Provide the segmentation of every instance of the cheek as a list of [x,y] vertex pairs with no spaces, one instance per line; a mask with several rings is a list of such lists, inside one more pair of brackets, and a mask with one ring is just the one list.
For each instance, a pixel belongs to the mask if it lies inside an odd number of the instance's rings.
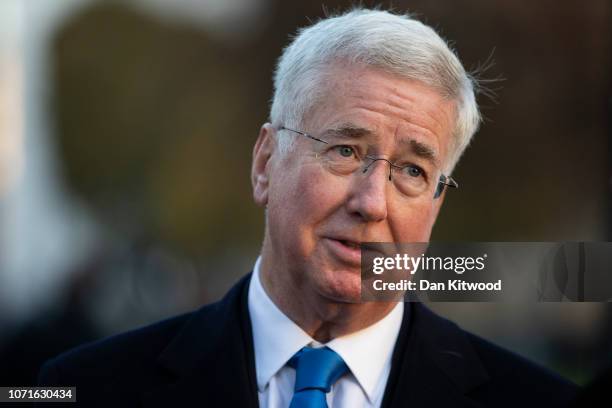
[[268,221],[270,232],[276,235],[278,244],[284,247],[291,246],[292,253],[306,255],[310,253],[316,244],[316,233],[318,228],[325,223],[336,210],[341,207],[346,188],[344,185],[324,174],[317,163],[305,164],[300,168],[285,171],[271,184],[268,206]]
[[436,208],[429,203],[424,203],[421,205],[416,205],[412,207],[404,207],[401,212],[394,212],[393,216],[390,213],[390,224],[395,242],[401,242],[405,243],[416,242],[425,242],[429,241],[431,233],[436,217]]

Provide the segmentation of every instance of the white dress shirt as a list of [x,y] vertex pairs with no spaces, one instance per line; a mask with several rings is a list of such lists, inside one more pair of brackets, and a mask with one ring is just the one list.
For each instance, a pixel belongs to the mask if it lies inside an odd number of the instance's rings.
[[341,356],[351,371],[339,379],[327,395],[327,403],[330,408],[351,407],[380,407],[391,366],[391,357],[400,328],[403,316],[403,302],[399,302],[384,318],[372,325],[357,332],[334,339],[323,345],[312,338],[290,319],[275,305],[262,286],[259,275],[261,256],[255,265],[250,284],[248,296],[248,306],[252,325],[258,393],[260,407],[288,407],[293,395],[295,379],[295,370],[287,365],[290,358],[305,346],[318,347],[327,346]]

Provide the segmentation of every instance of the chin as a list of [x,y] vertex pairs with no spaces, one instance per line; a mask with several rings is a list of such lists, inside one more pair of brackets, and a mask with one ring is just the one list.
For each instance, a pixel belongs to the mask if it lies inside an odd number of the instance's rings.
[[339,303],[361,303],[361,278],[360,271],[348,270],[336,270],[332,271],[329,271],[325,279],[321,279],[317,285],[320,293],[326,298]]

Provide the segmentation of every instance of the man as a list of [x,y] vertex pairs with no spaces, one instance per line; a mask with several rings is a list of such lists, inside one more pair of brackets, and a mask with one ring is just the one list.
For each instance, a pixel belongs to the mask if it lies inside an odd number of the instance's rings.
[[478,127],[480,118],[474,95],[474,83],[444,41],[430,28],[411,18],[382,11],[358,9],[323,21],[301,31],[278,61],[270,122],[263,125],[253,151],[252,178],[254,200],[266,210],[266,227],[262,251],[252,273],[244,277],[222,300],[198,311],[71,351],[47,363],[41,373],[41,384],[76,385],[78,401],[83,405],[170,406],[368,407],[391,406],[559,406],[570,400],[575,390],[572,384],[461,329],[417,303],[360,302],[360,242],[427,242],[449,185],[457,186],[449,175]]

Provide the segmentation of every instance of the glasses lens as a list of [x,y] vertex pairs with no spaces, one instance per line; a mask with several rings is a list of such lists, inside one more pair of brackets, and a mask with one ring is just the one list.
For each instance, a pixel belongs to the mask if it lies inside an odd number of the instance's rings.
[[343,145],[337,145],[329,148],[318,155],[322,160],[324,165],[332,172],[344,175],[348,175],[353,173],[358,170],[361,166],[362,161],[357,156],[352,147]]
[[354,146],[337,144],[332,140],[328,140],[330,141],[315,154],[321,161],[325,168],[333,174],[342,175],[349,175],[353,174],[359,170],[366,171],[378,160],[383,160],[388,165],[392,167],[392,179],[396,188],[401,194],[412,197],[418,196],[429,193],[433,194],[442,173],[432,163],[415,157],[404,158],[400,162],[412,164],[401,165],[391,164],[386,159],[377,159],[367,155],[365,159],[360,158]]
[[433,191],[440,176],[439,171],[432,167],[425,168],[417,165],[410,165],[402,167],[393,167],[393,180],[398,190],[405,195],[413,197]]

